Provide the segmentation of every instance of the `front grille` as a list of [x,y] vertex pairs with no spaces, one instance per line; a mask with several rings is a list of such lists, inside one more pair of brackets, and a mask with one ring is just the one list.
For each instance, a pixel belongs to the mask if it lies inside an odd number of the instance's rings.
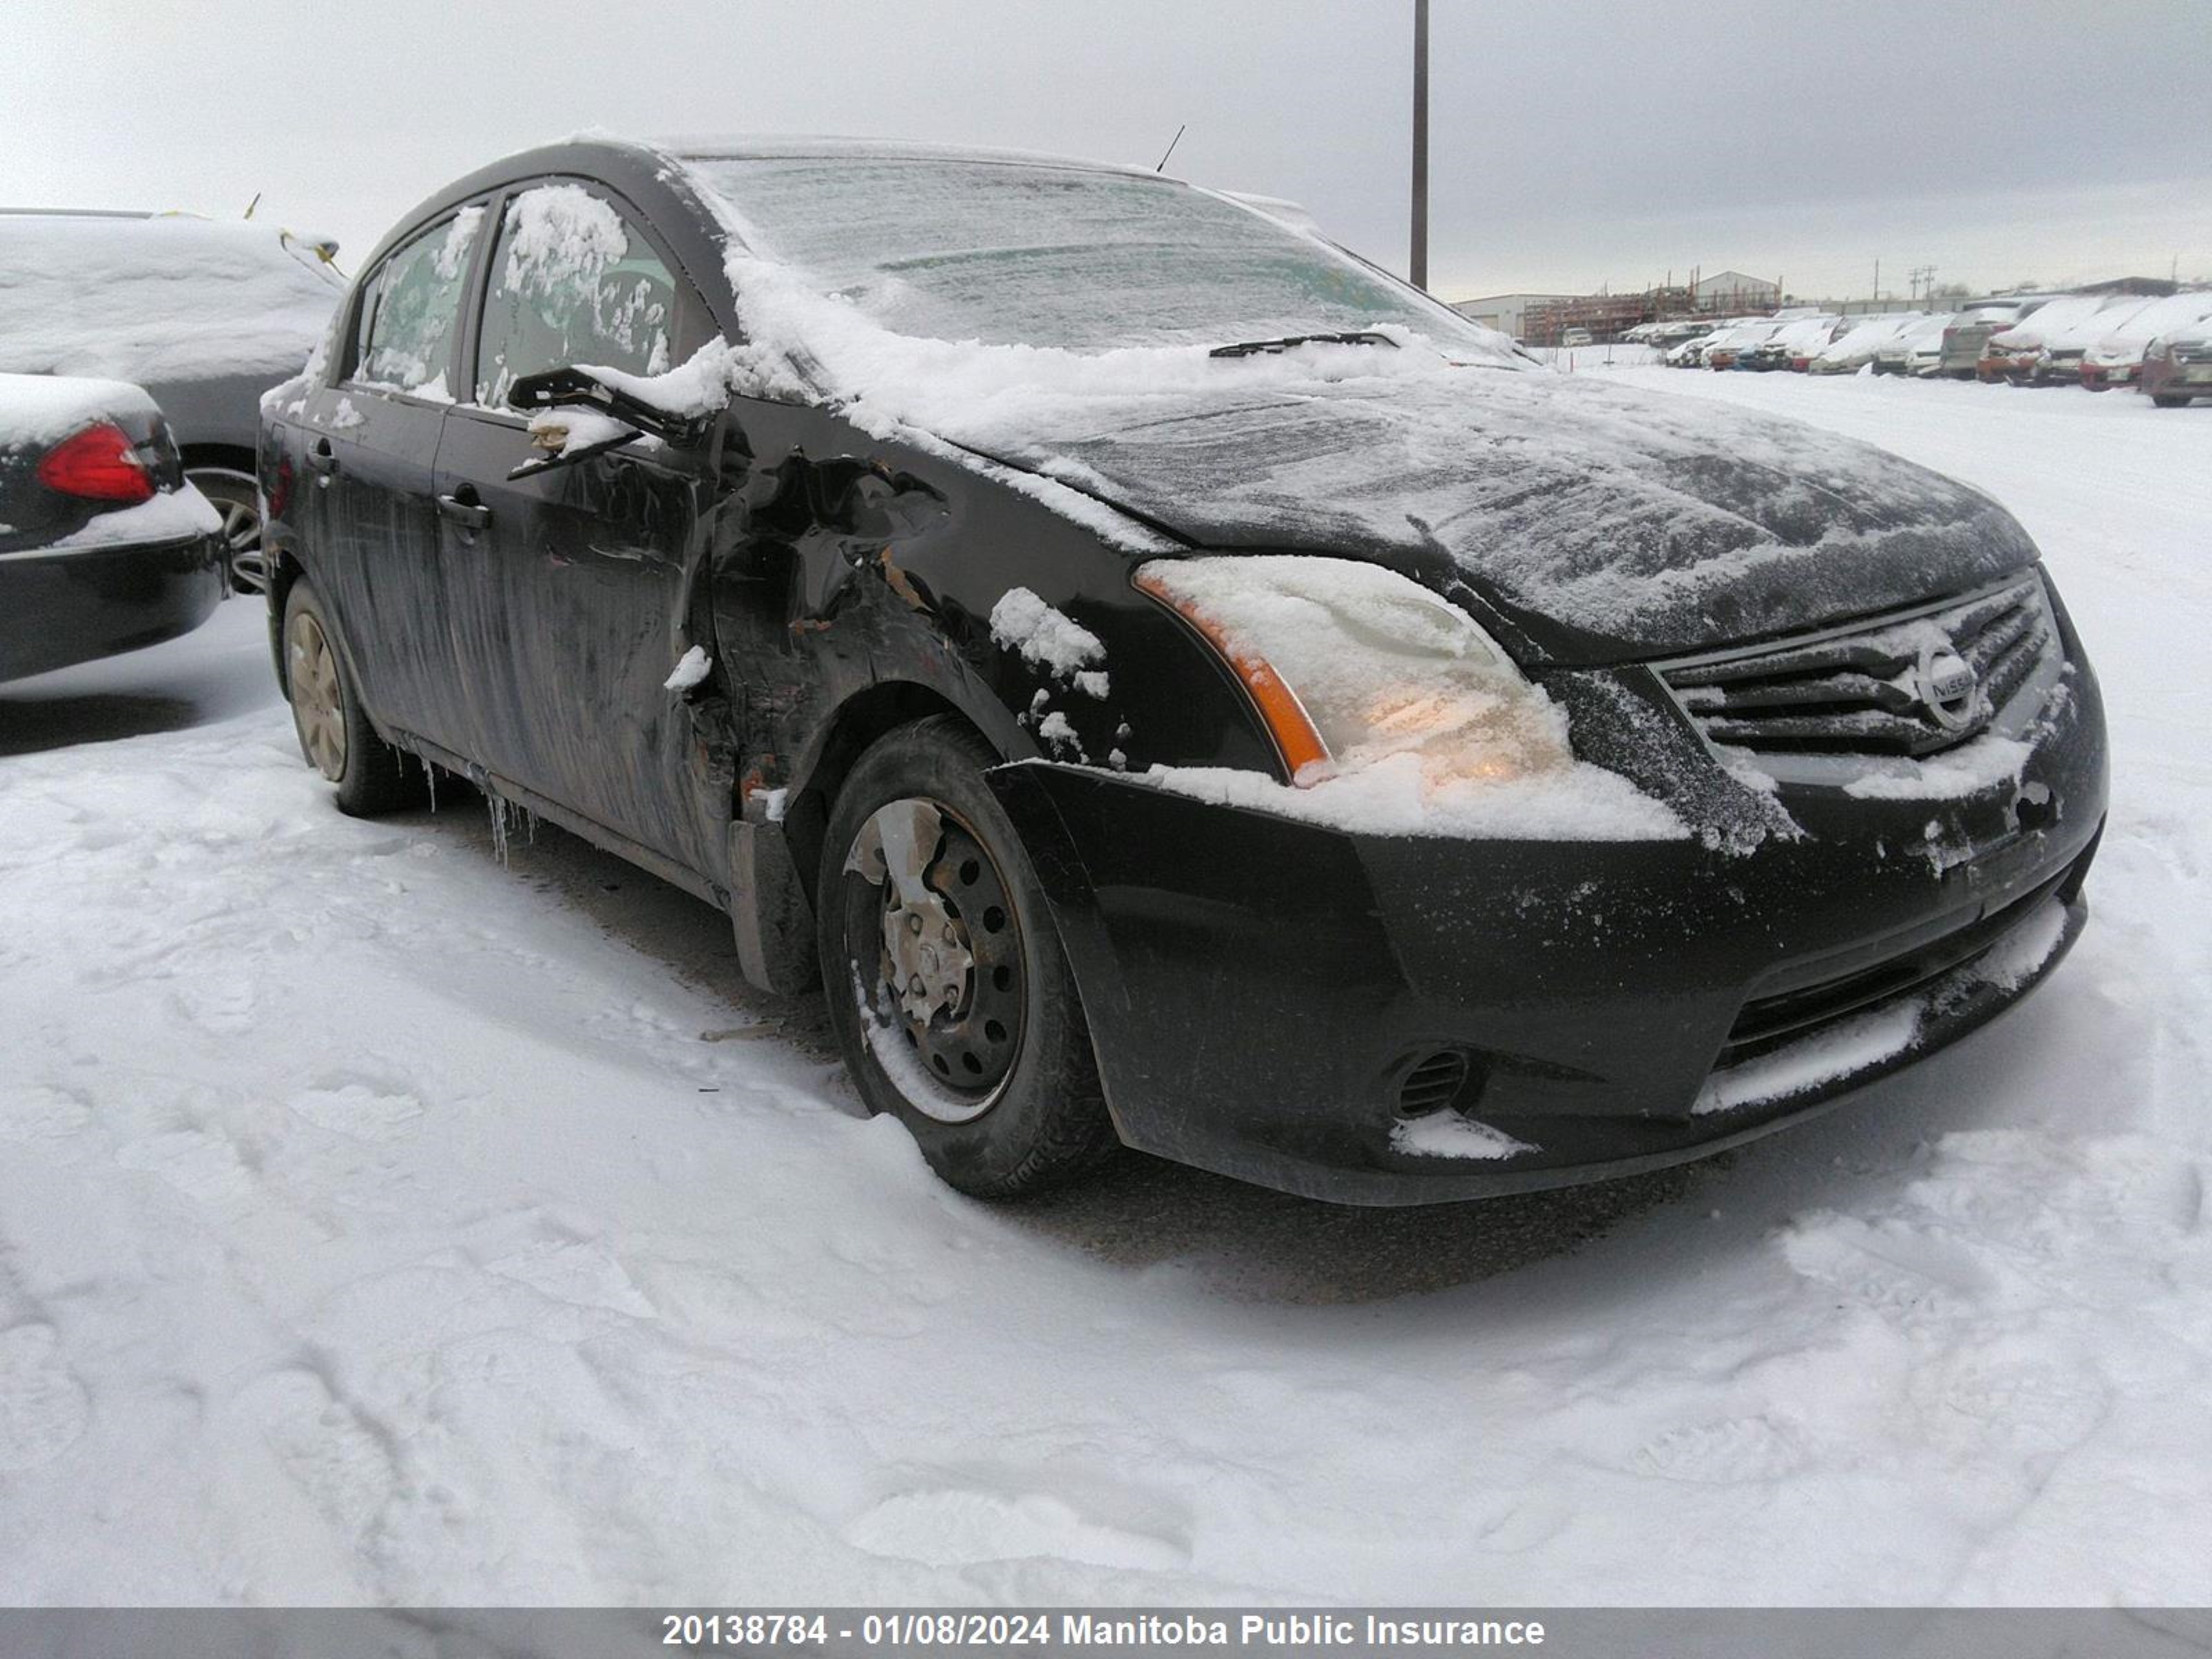
[[1431,1115],[1451,1105],[1466,1081],[1469,1066],[1464,1052],[1445,1048],[1428,1056],[1412,1067],[1400,1088],[1398,1111],[1401,1117],[1411,1118]]
[[1906,617],[1760,651],[1674,665],[1661,671],[1687,714],[1709,741],[1763,751],[1923,756],[1952,747],[1979,733],[2059,644],[2039,578],[2031,576],[1998,590]]
[[2011,930],[2026,921],[2065,885],[2072,869],[2051,876],[2028,893],[1967,926],[1887,959],[1814,985],[1746,1001],[1729,1035],[1717,1064],[1733,1064],[1787,1042],[1808,1036],[1851,1014],[1900,998],[1988,952]]

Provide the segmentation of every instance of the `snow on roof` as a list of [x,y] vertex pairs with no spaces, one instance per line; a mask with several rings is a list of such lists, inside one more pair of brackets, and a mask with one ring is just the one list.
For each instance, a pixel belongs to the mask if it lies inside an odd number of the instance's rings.
[[2087,350],[2087,362],[2108,367],[2142,362],[2154,340],[2184,336],[2212,319],[2212,291],[2199,290],[2182,293],[2154,301],[2098,335]]
[[2124,318],[2114,317],[2112,327],[2099,336],[2095,343],[2100,346],[2132,341],[2146,342],[2166,333],[2179,331],[2212,317],[2212,291],[2201,290],[2178,294],[2154,301]]
[[2019,324],[1992,335],[1990,343],[2002,349],[2029,350],[2046,345],[2056,336],[2081,324],[2110,307],[2123,306],[2132,309],[2141,302],[2130,297],[2115,301],[2112,295],[2070,295],[2057,298],[2040,307]]
[[319,339],[339,296],[337,280],[309,253],[291,249],[274,225],[167,215],[40,213],[0,213],[0,371],[105,376],[155,384],[235,373],[283,374],[295,368]]
[[916,143],[827,135],[734,135],[676,137],[653,141],[652,147],[684,161],[720,159],[776,160],[827,159],[902,161],[991,163],[1158,177],[1152,167],[1134,162],[1112,163],[1050,153],[995,147]]

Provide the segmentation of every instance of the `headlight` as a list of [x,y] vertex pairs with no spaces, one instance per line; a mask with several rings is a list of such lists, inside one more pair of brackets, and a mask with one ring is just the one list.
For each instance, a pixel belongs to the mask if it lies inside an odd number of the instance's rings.
[[1565,716],[1473,619],[1408,579],[1373,564],[1316,556],[1256,556],[1154,561],[1139,568],[1134,585],[1182,616],[1208,641],[1249,692],[1294,782],[1306,787],[1401,755],[1414,755],[1428,783],[1517,778],[1574,765]]

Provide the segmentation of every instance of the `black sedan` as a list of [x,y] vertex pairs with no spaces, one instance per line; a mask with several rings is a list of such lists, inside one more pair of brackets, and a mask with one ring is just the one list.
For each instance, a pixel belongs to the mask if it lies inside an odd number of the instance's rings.
[[158,643],[194,629],[211,614],[225,592],[221,519],[185,475],[179,452],[158,408],[141,388],[113,380],[0,373],[0,682]]
[[410,214],[364,265],[323,358],[264,402],[272,641],[306,751],[352,813],[404,805],[435,765],[573,830],[727,910],[747,975],[775,990],[821,980],[860,1090],[963,1190],[1007,1196],[1072,1176],[1120,1144],[1300,1193],[1364,1204],[1419,1202],[1555,1185],[1674,1162],[1782,1126],[1966,1033],[2039,984],[2077,935],[2107,787],[2099,689],[2030,538],[1988,497],[1877,452],[1790,423],[1560,375],[1265,206],[1144,172],[1020,155],[822,142],[672,151],[596,139],[523,154],[467,177]]

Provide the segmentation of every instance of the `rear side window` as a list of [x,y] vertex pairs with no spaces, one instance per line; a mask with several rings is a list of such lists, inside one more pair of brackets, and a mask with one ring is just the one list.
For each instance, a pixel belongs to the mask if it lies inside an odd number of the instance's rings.
[[447,376],[460,311],[464,283],[485,209],[473,205],[430,228],[389,256],[366,281],[358,337],[360,346],[351,379],[359,385],[452,401]]
[[658,374],[672,366],[684,296],[672,272],[636,227],[602,196],[581,185],[557,182],[526,190],[510,200],[492,259],[477,351],[474,399],[489,406],[502,406],[515,379],[547,369],[580,365],[608,367],[638,374]]

